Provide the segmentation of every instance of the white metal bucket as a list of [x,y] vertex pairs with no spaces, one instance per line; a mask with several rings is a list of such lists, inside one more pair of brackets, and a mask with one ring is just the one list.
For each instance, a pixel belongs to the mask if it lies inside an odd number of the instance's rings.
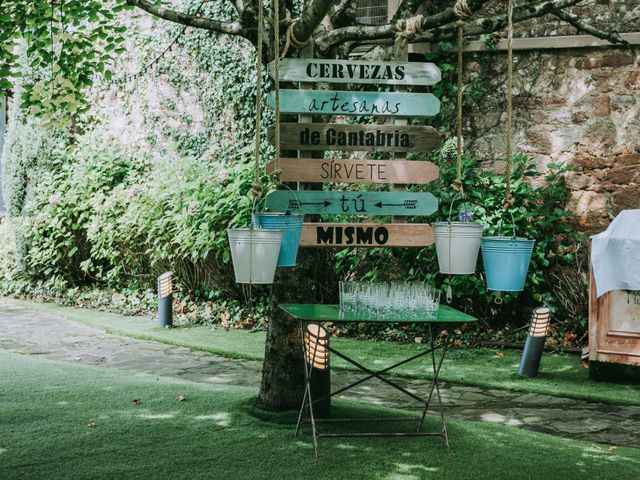
[[485,226],[481,224],[470,222],[436,222],[433,225],[439,269],[441,273],[450,274],[473,274],[475,270],[481,243],[481,239]]
[[237,283],[269,284],[273,282],[283,234],[282,230],[252,229],[245,228],[241,229],[231,229],[227,229],[235,275]]

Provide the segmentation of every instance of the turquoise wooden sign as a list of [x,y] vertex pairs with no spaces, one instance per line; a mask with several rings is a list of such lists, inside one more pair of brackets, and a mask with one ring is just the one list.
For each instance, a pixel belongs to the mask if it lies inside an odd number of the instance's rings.
[[[306,114],[364,115],[425,117],[436,115],[440,110],[440,101],[431,93],[364,92],[316,90],[292,90],[282,89],[280,93],[280,111],[284,113]],[[276,106],[273,91],[268,97],[268,101],[271,107]]]
[[281,212],[290,211],[295,213],[300,211],[305,214],[331,214],[364,215],[423,216],[430,215],[437,211],[438,201],[431,193],[419,192],[358,192],[322,191],[291,191],[280,190],[269,193],[266,197],[266,206],[270,211]]

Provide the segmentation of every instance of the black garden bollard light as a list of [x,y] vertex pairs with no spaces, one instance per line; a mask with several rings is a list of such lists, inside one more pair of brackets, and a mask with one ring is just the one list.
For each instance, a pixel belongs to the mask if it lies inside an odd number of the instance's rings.
[[159,326],[167,328],[172,327],[172,293],[173,289],[172,272],[169,271],[164,273],[158,277],[158,322]]
[[518,374],[525,377],[535,377],[538,373],[539,368],[551,315],[551,310],[547,307],[538,307],[533,310],[531,323],[529,329],[519,367]]

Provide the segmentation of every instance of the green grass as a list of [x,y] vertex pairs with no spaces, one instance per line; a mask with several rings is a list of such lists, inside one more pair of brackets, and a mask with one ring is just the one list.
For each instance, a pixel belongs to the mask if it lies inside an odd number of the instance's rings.
[[[620,448],[610,451],[607,447],[479,422],[452,421],[448,424],[453,454],[448,456],[439,438],[351,439],[321,439],[319,460],[315,461],[308,429],[298,438],[293,437],[294,412],[275,414],[260,412],[253,406],[254,389],[200,384],[116,370],[65,363],[0,351],[0,477],[4,480],[49,479],[179,478],[200,479],[451,479],[562,479],[579,477],[617,480],[636,479],[640,466],[640,449]],[[381,410],[343,402],[339,408],[355,415],[377,414]],[[177,401],[179,395],[185,396],[187,400]],[[435,427],[431,418],[427,426]]]
[[[512,350],[502,350],[503,356],[498,356],[496,350],[481,348],[451,349],[441,371],[441,380],[463,384],[528,393],[538,393],[605,403],[632,405],[640,405],[640,389],[635,385],[593,381],[589,379],[588,370],[584,369],[578,356],[563,354],[547,354],[543,356],[540,375],[533,379],[520,378],[517,374],[520,352]],[[31,310],[45,312],[92,326],[111,333],[187,347],[233,358],[263,360],[265,332],[214,329],[202,326],[185,328],[164,329],[157,327],[148,317],[128,317],[94,310],[69,308],[56,305],[12,300],[15,304]],[[335,347],[349,353],[364,364],[370,366],[384,367],[418,352],[423,346],[415,344],[402,344],[341,338],[333,338],[332,342]],[[420,362],[412,362],[395,370],[396,374],[412,377],[428,377],[428,373],[420,369]],[[334,358],[332,365],[337,368],[349,368],[341,359]]]

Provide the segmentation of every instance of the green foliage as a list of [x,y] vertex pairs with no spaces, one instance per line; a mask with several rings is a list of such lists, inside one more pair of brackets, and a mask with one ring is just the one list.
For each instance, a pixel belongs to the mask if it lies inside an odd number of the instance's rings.
[[[441,178],[430,188],[440,201],[439,220],[447,220],[451,207],[454,218],[461,209],[472,210],[476,221],[486,224],[485,235],[512,235],[514,226],[518,236],[525,236],[536,240],[524,292],[517,294],[502,294],[502,305],[494,304],[495,294],[487,291],[482,269],[474,275],[454,276],[450,277],[439,274],[435,247],[424,249],[393,249],[347,250],[338,253],[338,267],[343,277],[367,280],[397,280],[404,279],[428,282],[441,288],[444,294],[448,285],[452,286],[454,297],[453,306],[478,317],[494,329],[505,323],[523,324],[528,321],[529,311],[533,306],[544,304],[553,308],[558,315],[556,321],[564,320],[555,295],[553,281],[548,273],[553,267],[571,265],[575,258],[576,248],[581,239],[566,222],[571,213],[564,210],[566,195],[562,174],[567,169],[551,164],[549,173],[540,179],[534,166],[524,157],[515,157],[511,192],[515,201],[515,206],[504,212],[503,205],[506,184],[504,175],[491,171],[483,171],[465,157],[463,178],[465,198],[456,197],[451,188],[456,172],[455,166],[448,164],[441,156]],[[389,331],[384,335],[394,338],[406,338],[417,334],[410,330],[400,332]]]
[[110,76],[109,66],[117,55],[125,51],[123,46],[125,27],[116,23],[116,13],[128,7],[124,0],[112,0],[108,2],[64,0],[56,2],[41,0],[35,1],[15,0],[0,13],[0,94],[12,89],[15,79],[22,76],[25,66],[17,52],[18,45],[22,42],[26,47],[26,53],[30,68],[38,69],[41,74],[27,81],[21,94],[22,106],[29,109],[30,113],[55,124],[70,124],[74,115],[87,111],[89,106],[83,90],[92,85],[95,74]]

